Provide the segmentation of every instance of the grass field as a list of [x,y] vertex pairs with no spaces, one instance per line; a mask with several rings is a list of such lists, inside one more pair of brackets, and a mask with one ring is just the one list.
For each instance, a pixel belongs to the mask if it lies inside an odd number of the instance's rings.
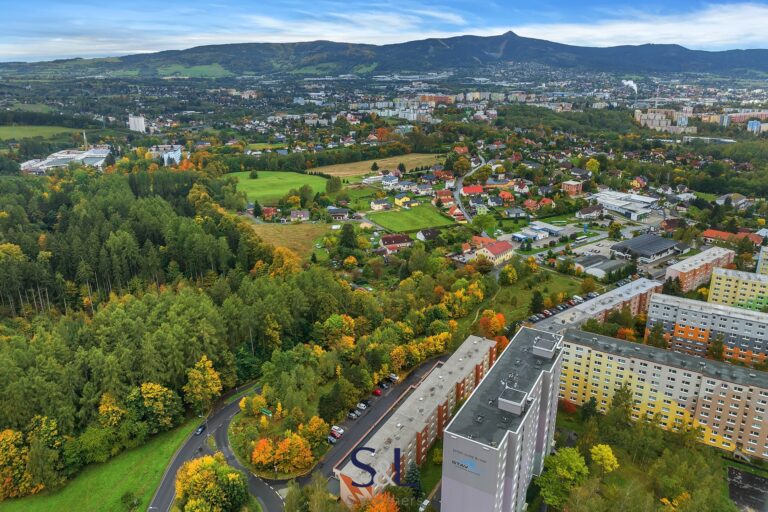
[[138,510],[146,510],[167,466],[176,450],[197,424],[197,419],[188,422],[172,431],[159,435],[143,446],[123,453],[105,463],[89,466],[61,490],[49,495],[40,495],[18,500],[7,501],[0,504],[0,512],[39,512],[76,510],[80,512],[115,512],[127,510],[121,500],[122,496],[131,491],[139,500]]
[[257,179],[250,179],[248,171],[233,173],[239,179],[238,190],[245,191],[249,201],[257,200],[260,204],[272,205],[277,204],[278,200],[292,189],[297,189],[306,184],[310,185],[315,192],[325,192],[326,179],[322,177],[289,172],[265,171],[259,171]]
[[78,132],[78,129],[64,127],[50,126],[14,125],[13,125],[11,126],[0,126],[0,140],[19,140],[24,138],[41,137],[46,138],[65,133]]
[[158,73],[163,76],[182,76],[196,78],[218,78],[230,76],[233,74],[217,63],[214,64],[193,66],[189,67],[178,64],[175,64],[158,68]]
[[52,111],[53,109],[47,105],[42,103],[23,103],[17,102],[10,106],[10,110],[21,111],[33,112],[42,113],[47,113]]
[[373,222],[389,230],[396,232],[402,232],[415,231],[428,228],[448,226],[454,224],[454,221],[444,216],[434,207],[430,205],[423,205],[407,210],[402,210],[372,213],[366,216]]
[[294,251],[302,257],[310,257],[316,240],[324,235],[331,227],[327,224],[312,224],[308,223],[294,224],[275,224],[268,223],[264,224],[253,224],[254,231],[263,239],[267,242],[277,246],[284,246]]
[[435,165],[442,162],[443,158],[442,155],[415,153],[386,158],[343,164],[324,166],[311,169],[312,172],[322,172],[334,176],[338,176],[344,178],[350,178],[362,176],[371,172],[371,165],[376,162],[380,170],[390,169],[396,169],[399,163],[403,163],[408,170],[418,167]]
[[284,148],[287,146],[284,144],[260,143],[249,143],[247,146],[248,149],[255,151],[263,150],[268,149],[279,149]]

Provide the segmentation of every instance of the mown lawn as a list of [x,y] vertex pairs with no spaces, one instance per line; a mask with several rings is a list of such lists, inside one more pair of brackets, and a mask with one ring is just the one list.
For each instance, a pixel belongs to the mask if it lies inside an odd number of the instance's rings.
[[426,460],[422,465],[420,469],[421,483],[423,490],[428,496],[440,480],[442,475],[442,464],[435,464],[433,461],[434,452],[438,449],[442,450],[443,446],[442,439],[438,439],[430,449],[429,449]]
[[369,214],[368,217],[371,221],[391,231],[398,232],[406,232],[429,228],[449,226],[454,224],[453,220],[441,214],[438,209],[430,205],[425,204],[407,210],[403,209]]
[[302,257],[310,257],[317,239],[321,237],[330,230],[330,224],[319,224],[305,223],[293,224],[253,223],[253,229],[258,235],[267,242],[277,246],[283,246],[292,250]]
[[0,126],[0,140],[19,140],[25,138],[41,137],[48,138],[57,135],[70,133],[80,131],[73,128],[54,126],[13,125],[9,126]]
[[393,170],[397,168],[400,163],[404,164],[408,171],[417,167],[430,166],[437,164],[442,163],[444,155],[416,153],[397,156],[343,164],[339,164],[319,167],[311,169],[311,171],[322,172],[334,176],[345,178],[359,177],[372,172],[371,167],[374,162],[376,162],[380,170]]
[[0,505],[0,512],[38,512],[61,511],[96,512],[121,512],[127,509],[121,501],[122,496],[131,491],[139,501],[138,510],[146,510],[167,466],[176,450],[197,425],[197,419],[193,419],[171,431],[155,437],[142,447],[127,451],[102,464],[91,465],[85,469],[62,489],[52,494],[37,495],[19,500],[6,501]]
[[275,205],[281,197],[288,193],[292,189],[298,189],[305,184],[310,185],[315,192],[325,192],[326,179],[318,176],[289,172],[269,171],[259,171],[256,179],[250,179],[248,171],[233,173],[239,179],[238,190],[245,192],[249,201],[257,201],[263,205]]

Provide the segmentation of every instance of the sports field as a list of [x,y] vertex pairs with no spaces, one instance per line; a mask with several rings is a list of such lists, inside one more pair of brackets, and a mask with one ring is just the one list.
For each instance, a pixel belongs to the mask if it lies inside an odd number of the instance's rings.
[[53,126],[12,125],[8,126],[0,126],[0,140],[19,140],[25,138],[41,137],[46,138],[56,135],[80,131],[80,130],[72,128]]
[[322,172],[334,176],[338,176],[344,178],[348,178],[360,176],[370,173],[372,164],[376,162],[380,170],[393,170],[397,168],[399,163],[403,163],[408,171],[416,167],[431,166],[443,162],[443,155],[431,154],[412,153],[393,157],[356,162],[344,164],[340,164],[318,167],[310,170],[314,172]]
[[265,223],[253,223],[253,230],[265,241],[273,245],[286,247],[292,250],[302,257],[309,257],[314,247],[315,241],[330,230],[330,224],[316,224],[309,223],[287,224]]
[[325,192],[326,179],[322,177],[289,172],[267,171],[259,171],[257,179],[250,179],[248,171],[233,173],[239,179],[238,190],[245,191],[249,201],[257,201],[263,205],[272,205],[277,204],[278,200],[292,189],[298,189],[305,184],[310,185],[315,192]]
[[454,224],[453,220],[443,215],[434,207],[430,205],[422,205],[408,210],[403,209],[394,211],[380,212],[370,214],[366,217],[373,222],[391,231],[398,232],[410,232],[428,228],[448,226]]

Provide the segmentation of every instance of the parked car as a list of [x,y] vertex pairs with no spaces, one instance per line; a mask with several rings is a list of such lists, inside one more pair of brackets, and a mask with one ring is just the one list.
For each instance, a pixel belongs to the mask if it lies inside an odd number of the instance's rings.
[[395,383],[399,381],[399,377],[398,375],[394,373],[390,373],[388,377],[388,378],[391,382]]
[[418,511],[419,509],[419,512],[426,512],[424,511],[428,508],[430,504],[430,500],[426,499],[420,504]]
[[370,400],[366,399],[362,399],[361,402],[362,403],[368,407],[370,407],[371,403]]
[[347,416],[347,418],[351,420],[355,420],[359,417],[358,413],[354,410],[350,410]]
[[334,432],[338,433],[340,436],[344,434],[345,430],[341,427],[335,425],[331,427],[331,431]]
[[389,388],[391,384],[387,381],[385,380],[383,380],[378,384],[380,388],[385,390]]
[[383,391],[379,388],[375,388],[372,392],[373,395],[376,396],[381,396],[382,392]]
[[365,404],[361,402],[356,405],[357,409],[358,409],[362,411],[366,410],[368,406]]
[[339,439],[343,436],[337,432],[333,431],[332,431],[328,434],[332,437],[336,439]]
[[328,435],[327,438],[328,443],[332,445],[336,444],[337,440],[338,439],[332,436],[333,435]]
[[206,425],[202,424],[204,425],[201,425],[196,429],[195,434],[197,436],[201,435],[206,429]]

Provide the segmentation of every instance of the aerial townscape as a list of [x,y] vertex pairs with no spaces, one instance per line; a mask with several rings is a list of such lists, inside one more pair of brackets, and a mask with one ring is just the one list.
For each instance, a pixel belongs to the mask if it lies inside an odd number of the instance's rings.
[[310,5],[285,0],[116,4],[35,0],[6,9],[0,23],[0,512],[756,512],[768,509],[768,48],[768,4],[720,0],[646,3],[548,0],[533,3],[396,0],[383,4],[321,0]]

